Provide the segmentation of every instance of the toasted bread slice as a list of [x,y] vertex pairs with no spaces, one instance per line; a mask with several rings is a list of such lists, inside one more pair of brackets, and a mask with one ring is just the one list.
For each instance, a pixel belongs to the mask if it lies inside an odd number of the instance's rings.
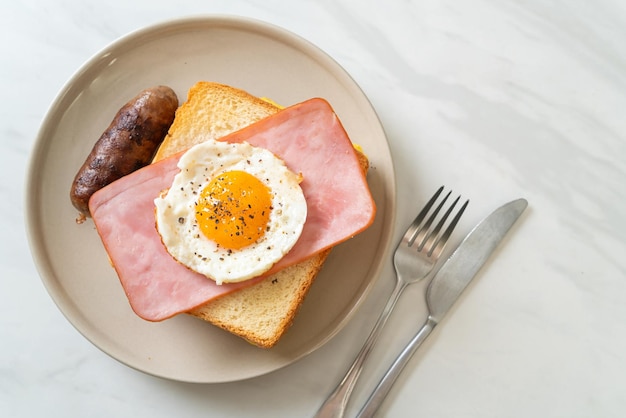
[[165,138],[154,157],[153,162],[160,160],[192,146],[199,142],[210,139],[217,139],[239,130],[266,117],[278,112],[280,108],[269,102],[253,96],[242,90],[216,83],[208,82],[197,82],[188,92],[187,101],[180,106],[176,113],[175,118]]
[[[259,283],[211,301],[187,313],[209,322],[245,339],[255,345],[265,348],[274,346],[292,323],[297,312],[316,276],[322,267],[331,250],[327,250],[313,256],[306,260],[282,270]],[[280,108],[269,102],[232,87],[212,82],[198,82],[189,91],[187,101],[177,110],[175,119],[165,139],[157,152],[154,161],[160,160],[190,147],[201,141],[220,138],[278,112]],[[357,151],[362,169],[367,172],[369,162],[363,153]]]

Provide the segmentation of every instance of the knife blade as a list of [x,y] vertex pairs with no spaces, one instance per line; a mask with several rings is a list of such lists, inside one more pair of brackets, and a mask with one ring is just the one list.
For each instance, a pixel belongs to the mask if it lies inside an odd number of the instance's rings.
[[500,207],[484,219],[470,232],[437,272],[431,281],[427,289],[426,300],[429,313],[426,321],[423,326],[398,356],[370,395],[357,417],[362,418],[371,417],[375,414],[402,370],[417,349],[446,314],[493,252],[528,205],[526,199],[517,199]]

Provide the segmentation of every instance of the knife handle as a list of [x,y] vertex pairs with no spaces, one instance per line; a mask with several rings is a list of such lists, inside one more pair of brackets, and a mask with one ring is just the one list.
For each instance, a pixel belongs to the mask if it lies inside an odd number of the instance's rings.
[[373,417],[388,394],[399,375],[417,349],[430,334],[437,324],[437,322],[430,315],[423,326],[398,356],[370,395],[365,404],[359,412],[356,418],[369,418]]

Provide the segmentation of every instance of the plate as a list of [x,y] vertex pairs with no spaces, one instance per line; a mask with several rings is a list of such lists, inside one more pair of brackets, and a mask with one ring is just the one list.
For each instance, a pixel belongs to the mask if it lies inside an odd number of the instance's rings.
[[[388,255],[395,216],[395,181],[389,148],[383,129],[368,99],[352,78],[329,56],[309,42],[283,29],[259,21],[226,16],[208,16],[167,22],[136,31],[111,44],[83,65],[57,96],[43,122],[33,149],[28,172],[26,206],[27,231],[33,256],[44,285],[61,311],[79,332],[101,350],[120,362],[148,374],[178,381],[208,383],[236,381],[268,373],[290,364],[322,346],[346,324],[375,282]],[[377,207],[376,221],[367,231],[335,248],[311,289],[292,326],[273,349],[260,349],[216,327],[184,314],[159,323],[146,322],[133,313],[91,220],[79,225],[75,221],[77,212],[70,203],[69,192],[74,176],[97,139],[123,104],[144,88],[160,84],[171,86],[183,102],[189,88],[198,80],[215,81],[236,86],[258,96],[267,96],[282,104],[294,104],[312,97],[323,97],[331,103],[351,138],[362,146],[372,163],[368,179]]]

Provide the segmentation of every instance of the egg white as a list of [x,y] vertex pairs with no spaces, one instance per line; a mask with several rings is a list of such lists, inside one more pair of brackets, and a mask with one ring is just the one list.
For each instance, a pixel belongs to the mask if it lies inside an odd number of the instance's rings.
[[[283,161],[266,149],[254,147],[247,143],[234,144],[210,140],[194,146],[181,157],[178,164],[180,171],[175,177],[170,188],[155,200],[156,227],[163,243],[170,255],[183,265],[213,280],[218,284],[243,281],[260,275],[267,271],[293,247],[299,238],[306,219],[307,205],[300,184],[300,177],[288,169]],[[261,181],[270,189],[272,202],[267,232],[253,244],[237,250],[231,250],[221,247],[202,233],[197,225],[195,204],[201,190],[216,176],[223,172],[241,170],[253,175]]]

